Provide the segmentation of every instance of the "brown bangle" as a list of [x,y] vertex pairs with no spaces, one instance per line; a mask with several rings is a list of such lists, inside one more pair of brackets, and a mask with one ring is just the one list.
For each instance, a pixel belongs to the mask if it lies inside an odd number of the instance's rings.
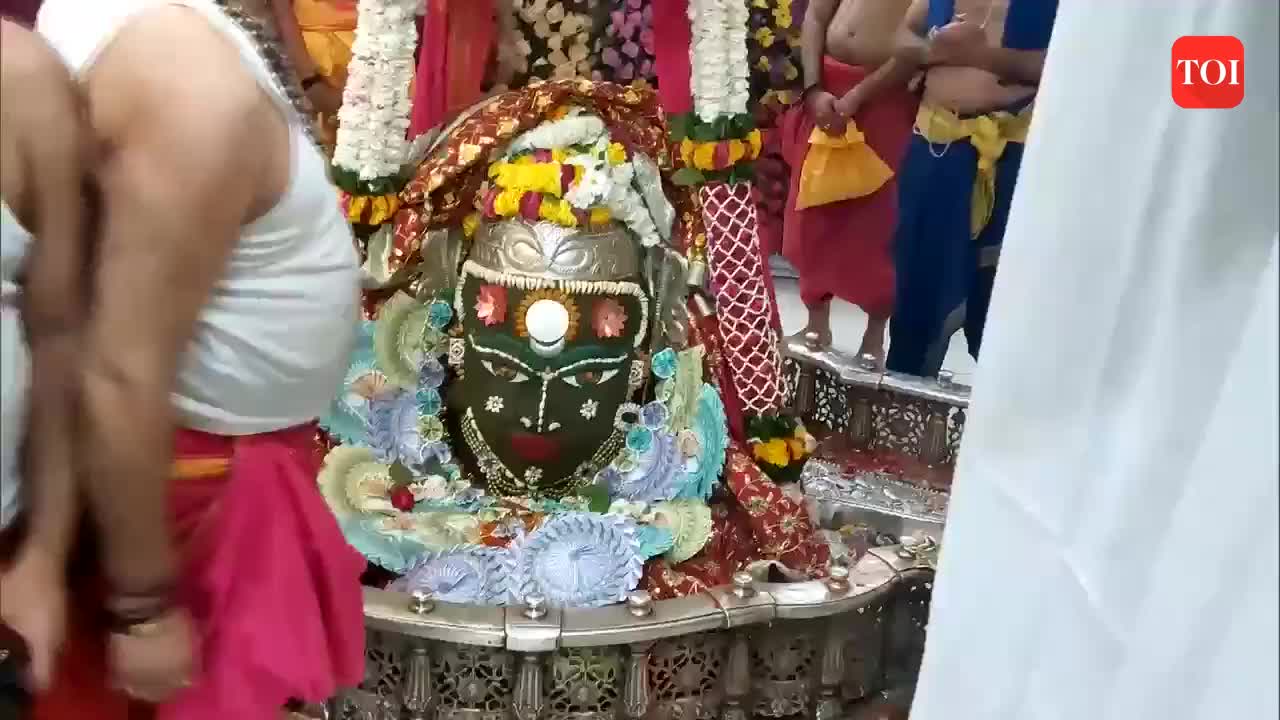
[[301,86],[304,91],[309,91],[311,87],[323,81],[324,80],[323,76],[317,73],[307,77],[301,81]]

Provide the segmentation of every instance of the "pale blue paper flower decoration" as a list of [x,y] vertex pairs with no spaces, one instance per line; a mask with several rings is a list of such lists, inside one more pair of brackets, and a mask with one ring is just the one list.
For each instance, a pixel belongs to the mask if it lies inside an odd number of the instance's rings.
[[666,348],[653,356],[651,363],[654,374],[661,379],[665,380],[670,378],[675,374],[678,364],[678,359],[677,354],[672,348]]
[[446,370],[443,364],[435,357],[428,357],[424,362],[422,367],[419,372],[419,388],[439,389],[443,384],[446,377]]
[[442,408],[443,402],[440,394],[437,389],[428,387],[420,387],[416,393],[418,408],[422,414],[428,416],[437,415]]
[[637,532],[641,547],[640,554],[646,560],[666,552],[674,546],[674,537],[670,529],[648,525],[637,525]]
[[351,392],[351,386],[360,378],[378,370],[373,348],[373,321],[363,321],[360,326],[356,344],[348,369],[336,394],[320,424],[333,438],[344,444],[364,444],[368,441],[370,407],[367,399]]
[[698,438],[701,450],[696,471],[685,474],[685,482],[676,497],[709,499],[725,465],[728,440],[727,422],[723,402],[713,387],[704,383],[699,396],[698,409],[692,428]]
[[568,513],[551,517],[540,527],[512,544],[508,589],[512,600],[518,602],[534,593],[542,594],[552,607],[599,607],[622,601],[639,584],[643,566],[640,541],[635,523],[619,516],[584,513]]
[[653,503],[671,499],[676,496],[685,480],[682,472],[683,461],[676,437],[664,431],[654,432],[644,430],[651,436],[651,445],[648,451],[636,454],[633,468],[625,472],[618,472],[609,487],[611,499]]
[[339,518],[339,524],[348,543],[373,563],[394,573],[404,573],[428,550],[424,544],[411,537],[382,532],[373,524],[378,519],[365,515],[353,515]]
[[425,592],[435,599],[443,602],[488,605],[502,604],[506,597],[505,572],[508,553],[506,549],[472,546],[459,546],[446,550],[424,554],[403,576],[392,583],[389,589],[405,592]]
[[369,442],[379,461],[390,463],[398,461],[412,469],[419,469],[433,456],[423,439],[419,427],[419,403],[413,392],[395,392],[375,399],[371,405]]
[[652,444],[653,438],[653,432],[646,428],[641,426],[634,426],[628,430],[626,437],[626,447],[636,453],[643,453],[649,450]]
[[642,424],[647,428],[654,430],[662,429],[666,424],[671,415],[668,408],[663,402],[657,401],[652,401],[643,406],[640,413],[640,419]]
[[441,300],[435,300],[429,305],[428,312],[428,324],[435,330],[442,331],[447,328],[453,317],[453,310],[451,306],[448,302]]

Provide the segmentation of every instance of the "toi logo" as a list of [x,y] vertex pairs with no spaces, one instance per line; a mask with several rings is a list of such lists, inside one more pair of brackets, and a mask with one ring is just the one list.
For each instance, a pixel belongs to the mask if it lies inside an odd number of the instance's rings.
[[1244,46],[1238,38],[1230,36],[1184,36],[1177,39],[1172,46],[1172,98],[1179,107],[1190,109],[1225,109],[1237,107],[1244,98]]

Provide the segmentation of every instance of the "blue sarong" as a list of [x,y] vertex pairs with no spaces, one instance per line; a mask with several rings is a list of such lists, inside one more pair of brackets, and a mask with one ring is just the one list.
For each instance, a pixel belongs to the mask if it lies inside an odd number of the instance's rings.
[[[977,169],[977,150],[967,141],[943,146],[931,144],[917,134],[913,138],[899,172],[899,212],[894,244],[896,275],[895,304],[890,326],[890,342],[886,364],[889,370],[932,377],[940,370],[952,335],[963,327],[971,355],[978,357],[997,264],[1024,146],[1010,142],[997,162],[995,204],[990,220],[975,239],[971,232],[971,202]],[[1058,0],[1011,0],[1004,30],[1004,48],[1038,51],[1047,48]],[[955,0],[930,0],[928,24],[931,29],[951,22]],[[992,109],[1017,113],[1034,101],[1034,95],[1010,107]]]

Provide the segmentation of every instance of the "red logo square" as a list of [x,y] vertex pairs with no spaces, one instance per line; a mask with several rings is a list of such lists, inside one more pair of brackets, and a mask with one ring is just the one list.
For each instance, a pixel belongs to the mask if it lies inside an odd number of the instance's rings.
[[1172,46],[1171,92],[1174,102],[1180,107],[1188,109],[1225,109],[1237,107],[1243,100],[1245,87],[1244,46],[1238,38],[1231,36],[1184,36],[1177,39]]

